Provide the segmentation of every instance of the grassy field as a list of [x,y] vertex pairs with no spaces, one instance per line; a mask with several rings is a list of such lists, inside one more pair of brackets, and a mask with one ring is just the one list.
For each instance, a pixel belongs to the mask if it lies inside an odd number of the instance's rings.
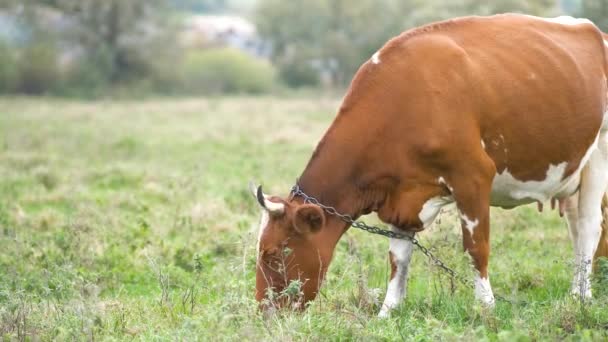
[[[495,312],[487,312],[474,304],[472,291],[457,285],[452,291],[449,279],[429,264],[423,255],[415,252],[407,301],[388,319],[376,319],[390,272],[387,256],[388,240],[352,230],[340,241],[322,293],[304,314],[287,312],[264,318],[256,309],[254,294],[255,249],[259,208],[246,189],[250,178],[264,183],[266,192],[285,195],[302,170],[319,138],[332,119],[339,101],[330,99],[224,98],[203,100],[148,100],[140,102],[81,102],[41,99],[0,99],[0,335],[5,340],[311,340],[504,340],[606,340],[608,336],[608,282],[598,277],[593,302],[580,303],[568,296],[573,257],[565,223],[553,212],[538,213],[533,206],[509,211],[493,210],[491,276],[495,293],[518,301],[514,303],[498,302]],[[462,252],[460,232],[453,212],[447,212],[420,240],[461,273],[473,274],[468,260]]]

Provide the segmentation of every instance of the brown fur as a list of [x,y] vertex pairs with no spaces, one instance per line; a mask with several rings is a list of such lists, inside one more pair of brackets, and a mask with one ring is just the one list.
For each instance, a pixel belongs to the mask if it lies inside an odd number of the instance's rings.
[[[302,190],[320,201],[356,218],[371,211],[376,211],[381,220],[406,231],[423,230],[418,214],[427,200],[437,196],[453,196],[460,212],[479,221],[472,237],[463,223],[463,245],[482,277],[487,277],[490,246],[490,194],[494,175],[507,169],[518,181],[544,180],[548,166],[567,161],[566,176],[575,171],[598,132],[606,106],[606,59],[601,32],[592,24],[566,26],[520,15],[502,15],[490,17],[471,17],[452,20],[408,31],[388,42],[379,52],[380,63],[366,62],[356,74],[336,118],[317,147],[299,180]],[[326,216],[325,225],[317,234],[300,235],[293,233],[293,213],[302,203],[300,196],[283,201],[287,206],[285,217],[271,220],[267,229],[270,233],[261,240],[261,252],[285,241],[295,252],[292,258],[289,279],[296,277],[307,279],[305,297],[309,300],[315,298],[336,244],[349,225],[332,216]],[[259,300],[269,285],[258,275],[257,289]],[[451,188],[436,181],[442,176]],[[482,138],[486,143],[485,150],[481,145]]]
[[392,252],[389,252],[389,260],[391,267],[391,271],[390,278],[391,280],[394,278],[397,271],[397,267],[396,263],[394,259],[394,256]]

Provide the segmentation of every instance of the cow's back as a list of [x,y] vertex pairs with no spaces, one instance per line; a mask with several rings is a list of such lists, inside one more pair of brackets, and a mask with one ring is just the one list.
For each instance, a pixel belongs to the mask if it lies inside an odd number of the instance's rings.
[[[345,108],[351,103],[373,101],[384,104],[383,114],[389,123],[385,130],[387,138],[411,146],[416,144],[416,151],[432,151],[419,159],[423,162],[430,160],[427,156],[441,158],[448,163],[454,163],[450,156],[464,156],[482,148],[494,161],[498,175],[505,174],[522,182],[543,181],[549,178],[565,179],[580,170],[580,164],[598,135],[606,107],[606,62],[602,33],[591,22],[573,19],[563,22],[519,15],[501,15],[490,17],[472,17],[452,20],[406,32],[388,43],[361,70],[355,79],[349,95],[345,100]],[[392,100],[380,100],[389,93]],[[427,163],[439,164],[432,160]]]
[[[538,159],[546,160],[553,166],[567,161],[566,176],[575,171],[588,148],[596,137],[603,118],[606,105],[606,89],[604,45],[600,31],[591,22],[567,20],[568,24],[529,17],[508,15],[481,19],[473,19],[472,27],[477,25],[476,34],[454,32],[455,39],[463,38],[462,45],[469,55],[475,72],[478,97],[480,128],[486,150],[494,159],[499,175],[506,169],[516,178],[530,180],[545,180],[548,165],[538,165]],[[494,23],[486,26],[486,21]]]

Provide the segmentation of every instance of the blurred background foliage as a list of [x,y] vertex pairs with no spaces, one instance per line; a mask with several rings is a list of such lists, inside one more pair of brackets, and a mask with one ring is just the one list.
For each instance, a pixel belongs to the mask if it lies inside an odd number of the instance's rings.
[[505,12],[517,12],[543,16],[570,15],[589,18],[604,30],[608,30],[608,0],[467,0],[459,1],[437,0],[310,0],[304,1],[256,0],[0,0],[0,93],[38,94],[79,97],[124,96],[155,94],[184,95],[209,95],[229,93],[266,93],[288,88],[341,89],[347,85],[359,66],[390,38],[412,27],[447,18],[466,15],[486,15]]

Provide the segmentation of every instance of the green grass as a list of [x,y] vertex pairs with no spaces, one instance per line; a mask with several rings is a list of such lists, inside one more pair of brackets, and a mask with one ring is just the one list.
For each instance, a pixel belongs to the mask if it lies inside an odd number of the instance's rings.
[[[85,102],[19,98],[0,100],[0,335],[5,340],[330,340],[522,340],[606,340],[608,336],[608,284],[597,284],[595,300],[582,305],[568,296],[573,257],[565,223],[553,212],[537,213],[535,207],[493,211],[491,276],[495,292],[517,301],[516,305],[499,301],[494,312],[486,312],[474,303],[472,291],[457,285],[453,293],[447,278],[418,253],[414,254],[408,299],[388,320],[375,318],[388,281],[387,239],[352,230],[340,242],[321,295],[305,313],[284,312],[265,318],[258,312],[253,298],[256,235],[259,210],[246,189],[250,178],[263,182],[267,192],[284,195],[302,170],[315,145],[331,121],[339,101],[326,99],[226,98],[199,100],[148,100],[141,102]],[[420,240],[461,273],[473,274],[467,257],[462,253],[460,232],[454,212],[447,212]]]

